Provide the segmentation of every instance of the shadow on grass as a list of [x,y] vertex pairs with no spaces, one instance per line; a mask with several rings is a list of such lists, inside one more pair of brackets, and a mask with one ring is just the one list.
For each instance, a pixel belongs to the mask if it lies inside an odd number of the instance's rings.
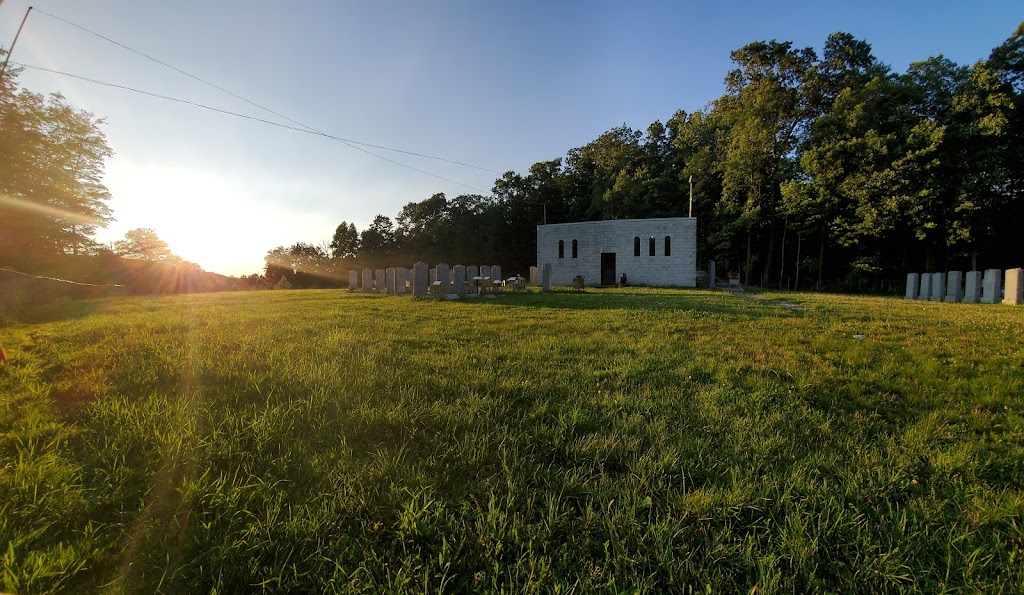
[[17,319],[21,322],[29,324],[35,324],[69,320],[87,317],[104,311],[105,299],[97,299],[93,300],[79,300],[51,303],[43,305],[23,308],[17,315]]
[[738,299],[729,293],[711,290],[660,289],[646,288],[588,288],[582,291],[558,288],[551,292],[504,293],[495,298],[474,298],[458,300],[463,304],[483,306],[498,306],[545,309],[588,310],[632,310],[678,312],[697,312],[745,319],[771,317],[794,317],[800,314],[779,307],[773,303]]

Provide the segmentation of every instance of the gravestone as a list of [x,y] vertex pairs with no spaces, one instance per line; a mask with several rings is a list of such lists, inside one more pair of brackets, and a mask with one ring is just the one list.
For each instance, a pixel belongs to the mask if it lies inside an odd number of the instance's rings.
[[937,272],[932,274],[930,300],[933,301],[943,301],[945,296],[946,280],[946,274],[943,272]]
[[[714,260],[708,260],[708,287],[712,289],[716,287],[716,264]],[[916,298],[916,292],[915,295]]]
[[945,302],[955,303],[963,300],[963,273],[960,271],[950,271],[947,276]]
[[375,290],[379,293],[384,293],[386,285],[386,276],[385,269],[376,269],[375,274]]
[[463,265],[456,265],[453,267],[454,289],[455,293],[461,295],[465,295],[466,277],[466,267]]
[[918,296],[918,300],[928,300],[930,296],[932,275],[927,273],[922,273],[920,279],[920,287]]
[[450,293],[449,289],[450,283],[450,270],[449,265],[445,263],[437,264],[436,271],[437,269],[437,281],[441,283],[442,290],[442,294],[446,294]]
[[980,302],[981,294],[981,287],[982,273],[979,271],[968,271],[965,276],[965,287],[963,299],[963,303],[976,303]]
[[479,269],[479,276],[484,277],[491,277],[491,267],[488,265],[482,265]]
[[920,276],[918,273],[908,273],[907,277],[905,299],[910,300],[915,300],[919,292]]
[[398,295],[405,295],[407,291],[407,285],[409,278],[410,270],[403,267],[397,267],[395,270],[395,293]]
[[386,293],[391,294],[395,293],[395,268],[387,268],[385,271],[385,289]]
[[1019,305],[1024,302],[1024,278],[1021,277],[1024,272],[1021,268],[1007,269],[1005,276],[1005,289],[1003,303],[1010,305]]
[[354,270],[349,270],[349,276],[348,287],[349,291],[355,291],[358,287],[359,283],[358,278],[358,271]]
[[500,265],[493,265],[491,268],[491,275],[492,279],[497,280],[502,280],[502,271]]
[[368,268],[363,270],[362,275],[362,287],[363,291],[368,292],[372,291],[373,287],[372,271]]
[[438,272],[436,267],[434,267],[429,269],[429,282],[432,286],[437,280],[437,272]]
[[414,297],[425,297],[429,295],[429,286],[430,282],[429,277],[429,266],[424,262],[418,262],[414,264],[412,272],[412,293]]
[[477,293],[476,283],[473,282],[473,279],[479,276],[479,267],[475,265],[471,265],[467,267],[466,275],[467,273],[467,281],[469,281],[471,285],[470,293]]
[[999,269],[989,269],[985,271],[982,281],[982,290],[981,303],[995,304],[1002,300],[1000,294],[1002,287],[1002,271]]
[[531,285],[537,285],[539,280],[538,273],[538,266],[531,266],[529,270],[529,281]]
[[550,263],[543,263],[541,270],[541,283],[542,291],[547,292],[551,291],[551,268],[552,268]]

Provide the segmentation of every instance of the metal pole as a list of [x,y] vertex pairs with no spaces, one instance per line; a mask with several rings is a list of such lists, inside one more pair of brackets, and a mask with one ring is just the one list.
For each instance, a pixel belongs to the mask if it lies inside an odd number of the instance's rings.
[[693,194],[693,178],[692,174],[689,178],[689,217],[692,218]]
[[10,57],[13,52],[21,32],[30,12],[33,8],[31,5],[27,10],[20,24],[16,34],[8,51],[2,67],[0,67],[0,78],[2,78],[5,73]]

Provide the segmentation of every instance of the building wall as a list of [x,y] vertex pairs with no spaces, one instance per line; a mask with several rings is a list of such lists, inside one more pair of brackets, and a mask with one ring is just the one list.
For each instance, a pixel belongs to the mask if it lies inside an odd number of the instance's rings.
[[[552,285],[570,285],[577,274],[583,275],[587,285],[594,286],[601,284],[601,253],[616,253],[616,280],[624,272],[630,285],[694,287],[696,283],[696,218],[663,218],[619,220],[543,225],[537,227],[538,265],[552,263]],[[667,258],[664,254],[666,236],[671,238],[671,254]],[[649,239],[655,236],[655,256],[649,256]],[[634,238],[640,238],[640,256],[634,256]],[[558,242],[564,241],[564,257],[559,259]],[[572,240],[577,240],[577,258],[572,257]]]

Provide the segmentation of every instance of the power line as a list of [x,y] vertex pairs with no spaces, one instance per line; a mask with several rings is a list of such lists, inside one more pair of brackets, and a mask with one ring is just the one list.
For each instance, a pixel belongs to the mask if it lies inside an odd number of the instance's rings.
[[339,141],[350,147],[404,168],[479,192],[486,193],[485,190],[428,172],[371,152],[344,139],[310,129],[305,129],[276,122],[207,105],[192,101],[151,92],[131,87],[52,69],[13,61],[13,65],[67,77],[98,85],[110,87],[168,101],[184,104],[222,114],[249,120],[285,129]]
[[[345,138],[332,135],[325,133],[273,110],[220,86],[131,47],[110,38],[90,29],[35,7],[37,12],[83,31],[156,63],[168,68],[278,117],[299,126],[309,132],[347,144],[354,144],[424,158],[436,160],[501,175],[504,173],[484,167],[444,158]],[[387,158],[365,151],[370,154],[389,161]]]

